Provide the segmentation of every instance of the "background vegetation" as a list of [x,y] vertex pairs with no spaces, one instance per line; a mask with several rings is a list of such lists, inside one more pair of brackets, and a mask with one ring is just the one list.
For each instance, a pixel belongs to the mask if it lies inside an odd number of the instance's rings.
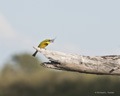
[[42,61],[36,57],[35,58],[30,55],[32,54],[24,53],[22,54],[18,54],[14,55],[11,59],[11,61],[7,62],[3,68],[0,73],[0,96],[94,96],[98,95],[100,96],[101,94],[107,96],[113,95],[117,96],[120,94],[119,89],[120,91],[120,77],[118,76],[109,76],[91,75],[79,73],[68,72],[64,71],[60,71],[52,70],[44,68],[39,65]]

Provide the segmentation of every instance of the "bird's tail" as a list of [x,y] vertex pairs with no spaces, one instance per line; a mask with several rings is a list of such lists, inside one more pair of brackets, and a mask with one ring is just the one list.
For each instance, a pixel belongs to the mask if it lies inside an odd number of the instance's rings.
[[35,57],[38,51],[36,50],[34,54],[31,56],[34,56]]

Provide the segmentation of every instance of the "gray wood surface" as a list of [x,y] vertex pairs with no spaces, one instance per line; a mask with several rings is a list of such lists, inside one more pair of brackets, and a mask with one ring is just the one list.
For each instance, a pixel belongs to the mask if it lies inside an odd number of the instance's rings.
[[45,56],[45,57],[49,59],[49,62],[43,62],[41,65],[47,68],[57,69],[58,70],[62,70],[78,72],[91,74],[108,75],[120,75],[120,55],[116,55],[100,56],[86,56],[74,54],[69,54],[61,52],[44,49],[42,49],[35,47],[33,47],[37,50]]

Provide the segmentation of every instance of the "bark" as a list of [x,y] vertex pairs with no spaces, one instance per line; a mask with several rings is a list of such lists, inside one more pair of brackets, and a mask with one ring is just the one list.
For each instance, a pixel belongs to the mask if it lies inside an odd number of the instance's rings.
[[49,50],[45,49],[41,49],[36,47],[33,47],[41,53],[47,58],[49,59],[49,62],[44,62],[40,65],[46,67],[46,68],[50,68],[59,70],[63,70],[76,72],[92,74],[107,75],[120,75],[120,55],[116,55],[100,56],[88,56],[73,54],[69,54],[56,51]]

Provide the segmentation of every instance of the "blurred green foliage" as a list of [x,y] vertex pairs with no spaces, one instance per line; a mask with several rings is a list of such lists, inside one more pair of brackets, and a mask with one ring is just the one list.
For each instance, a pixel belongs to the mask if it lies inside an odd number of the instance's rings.
[[[32,54],[28,54],[24,53],[25,54],[18,54],[13,56],[11,62],[7,62],[1,72],[0,77],[0,96],[95,96],[97,95],[102,96],[100,95],[110,96],[112,95],[119,96],[120,92],[119,93],[120,87],[120,77],[118,76],[96,75],[92,75],[74,72],[58,71],[44,68],[40,66],[40,64],[42,61],[36,57],[35,58],[30,55]],[[107,93],[110,92],[112,93]]]

